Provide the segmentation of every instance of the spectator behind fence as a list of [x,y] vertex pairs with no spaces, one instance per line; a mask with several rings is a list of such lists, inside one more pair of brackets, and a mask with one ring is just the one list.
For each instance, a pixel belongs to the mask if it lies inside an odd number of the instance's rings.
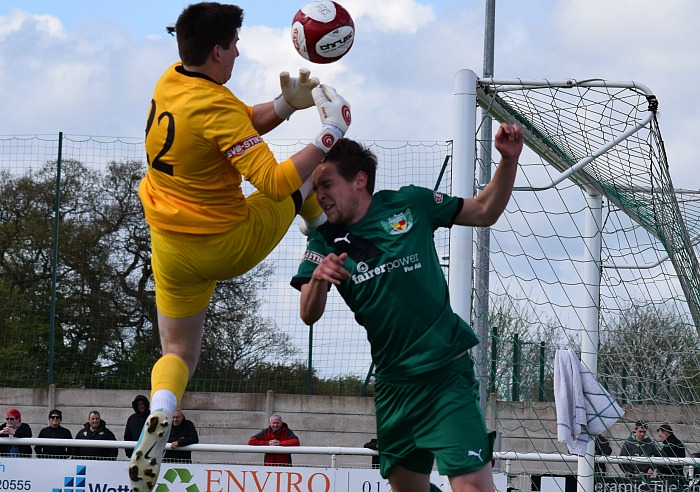
[[[371,439],[366,443],[365,443],[363,447],[377,451],[378,449],[377,441],[376,437]],[[372,464],[372,468],[378,469],[380,464],[380,462],[379,455],[373,455],[372,458],[371,462]]]
[[[642,421],[636,421],[634,431],[623,444],[620,452],[620,456],[635,456],[660,457],[660,453],[658,449],[647,435],[647,424]],[[620,465],[626,476],[633,478],[648,478],[653,476],[654,472],[654,466],[650,463],[624,463]]]
[[[62,426],[62,412],[58,409],[54,409],[49,412],[48,418],[49,420],[49,425],[41,430],[38,436],[39,438],[72,440],[72,436],[70,431]],[[64,459],[69,458],[72,453],[72,447],[70,442],[64,445],[58,446],[40,445],[36,445],[34,449],[38,458],[55,458]]]
[[[595,455],[603,455],[608,456],[612,454],[612,449],[608,439],[602,435],[597,435],[595,441]],[[605,474],[607,470],[606,463],[601,463],[595,462],[595,472],[601,474]]]
[[[149,406],[149,401],[147,397],[143,395],[137,395],[132,402],[132,407],[134,412],[127,420],[124,432],[124,441],[137,441],[140,435],[150,411]],[[131,457],[134,449],[126,448],[125,453],[127,457]]]
[[[682,458],[686,457],[686,451],[685,446],[674,433],[669,423],[665,423],[657,428],[658,438],[662,445],[660,451],[661,455],[670,458]],[[662,465],[657,467],[657,475],[668,480],[676,481],[683,476],[683,465]]]
[[10,457],[29,456],[33,455],[31,446],[18,444],[17,439],[22,438],[32,438],[32,432],[29,425],[21,422],[21,414],[18,409],[12,408],[6,414],[6,423],[0,425],[0,438],[4,438],[0,443],[0,456]]
[[[248,443],[249,445],[264,446],[299,446],[300,442],[298,438],[278,414],[273,414],[270,418],[270,426],[251,437]],[[264,456],[264,464],[273,466],[275,465],[290,466],[292,462],[291,454],[266,453]]]
[[[116,441],[115,435],[106,426],[106,422],[102,420],[99,412],[94,410],[89,413],[89,421],[84,424],[84,428],[76,433],[75,440],[93,440],[91,441],[103,440]],[[101,459],[116,460],[118,453],[118,448],[94,447],[82,447],[76,442],[74,450],[74,457],[85,459]]]
[[186,418],[181,410],[176,410],[172,417],[172,425],[168,442],[171,443],[171,450],[166,451],[164,457],[164,462],[172,462],[191,463],[191,451],[185,450],[179,450],[178,448],[192,444],[197,444],[199,441],[198,434],[192,421]]

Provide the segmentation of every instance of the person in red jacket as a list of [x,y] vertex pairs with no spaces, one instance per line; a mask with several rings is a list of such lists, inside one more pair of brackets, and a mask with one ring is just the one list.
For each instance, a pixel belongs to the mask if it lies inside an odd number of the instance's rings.
[[[278,414],[273,414],[270,418],[270,426],[251,437],[248,443],[249,445],[266,446],[299,446],[300,442],[298,438]],[[291,454],[270,453],[266,453],[264,457],[264,464],[274,466],[291,466],[292,462]]]

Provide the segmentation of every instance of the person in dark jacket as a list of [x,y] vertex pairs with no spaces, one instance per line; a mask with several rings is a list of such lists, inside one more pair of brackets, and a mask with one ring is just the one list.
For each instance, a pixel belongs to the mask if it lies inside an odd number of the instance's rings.
[[[249,439],[248,445],[281,446],[300,446],[300,441],[287,424],[283,422],[281,416],[274,414],[270,418],[270,426],[264,429]],[[275,465],[288,466],[292,464],[292,458],[290,454],[266,453],[264,457],[264,465]]]
[[[660,457],[660,453],[658,449],[647,435],[647,423],[638,420],[635,424],[635,430],[622,445],[620,452],[620,456],[635,456]],[[654,466],[650,463],[624,463],[619,465],[627,477],[638,478],[651,478],[655,471]]]
[[[38,438],[57,439],[65,439],[72,440],[71,432],[67,429],[61,426],[62,420],[62,412],[58,409],[54,409],[49,412],[49,426],[41,429]],[[64,459],[69,458],[72,452],[72,447],[69,442],[64,445],[58,446],[36,445],[34,449],[38,458],[51,458]]]
[[[670,458],[682,458],[686,457],[686,450],[684,445],[674,433],[669,423],[665,423],[657,428],[658,438],[662,445],[660,451],[662,456]],[[675,483],[683,476],[683,465],[661,465],[657,467],[657,476],[664,478]]]
[[21,414],[18,409],[12,408],[6,413],[6,423],[0,425],[0,438],[5,438],[0,441],[0,456],[12,457],[27,456],[32,456],[32,448],[28,445],[18,445],[16,439],[19,438],[32,438],[32,432],[29,425],[21,421]]
[[[132,402],[132,407],[134,410],[134,414],[130,415],[126,423],[124,434],[124,441],[137,441],[139,438],[147,418],[150,412],[149,407],[149,401],[147,397],[143,395],[137,395]],[[134,449],[126,448],[125,451],[127,457],[131,457]]]
[[[377,451],[378,449],[377,439],[376,438],[372,438],[371,440],[366,443],[365,443],[363,447]],[[378,469],[380,465],[380,462],[379,455],[373,455],[371,460],[372,466],[372,468]]]
[[168,441],[171,445],[171,450],[166,451],[164,457],[164,462],[170,462],[191,463],[191,451],[187,450],[179,450],[178,447],[199,443],[198,434],[194,425],[190,420],[187,420],[181,410],[176,410],[172,417],[172,424]]
[[[76,433],[75,440],[107,440],[116,441],[116,437],[111,430],[107,429],[106,422],[102,420],[98,411],[94,410],[89,413],[89,421],[84,424],[84,428]],[[118,448],[84,447],[79,446],[79,443],[76,443],[73,454],[75,458],[88,459],[101,459],[116,460],[118,453]]]
[[[608,456],[612,454],[612,448],[608,440],[605,436],[601,435],[597,435],[595,439],[595,455],[603,455]],[[594,468],[595,472],[598,474],[603,475],[606,473],[607,469],[606,463],[600,463],[596,462]]]

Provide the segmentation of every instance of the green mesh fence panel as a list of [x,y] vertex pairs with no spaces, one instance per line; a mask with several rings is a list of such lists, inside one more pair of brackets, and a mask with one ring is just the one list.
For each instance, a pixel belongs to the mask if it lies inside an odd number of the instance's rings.
[[[148,233],[136,191],[146,166],[142,139],[57,135],[0,138],[0,253],[0,295],[1,325],[7,343],[0,347],[0,385],[42,387],[52,383],[62,387],[108,388],[141,388],[149,386],[149,370],[159,353]],[[238,279],[219,283],[208,316],[201,361],[188,389],[195,391],[281,392],[343,394],[373,393],[365,384],[371,364],[365,333],[355,322],[338,296],[332,295],[327,316],[310,330],[298,317],[298,293],[288,285],[304,252],[305,238],[294,223],[280,245],[260,267]],[[381,164],[377,187],[395,187],[411,182],[433,188],[451,150],[448,142],[366,142],[379,157]],[[306,145],[296,140],[270,143],[280,161]],[[58,248],[55,289],[52,294],[54,210],[57,199],[59,204]],[[446,252],[447,230],[436,235]],[[441,191],[449,191],[449,171],[440,184]],[[56,181],[60,174],[60,188],[56,193]]]

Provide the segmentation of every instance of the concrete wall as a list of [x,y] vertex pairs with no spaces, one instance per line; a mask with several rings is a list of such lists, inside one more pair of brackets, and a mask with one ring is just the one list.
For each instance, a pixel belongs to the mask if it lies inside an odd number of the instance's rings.
[[[269,392],[264,394],[208,393],[186,393],[181,406],[187,417],[195,423],[202,443],[231,444],[247,444],[249,437],[268,425],[269,414],[279,413],[306,446],[329,446],[360,447],[375,435],[374,399],[365,397],[278,395]],[[120,441],[123,437],[124,424],[132,413],[131,402],[137,394],[149,395],[149,391],[57,389],[53,390],[0,388],[0,413],[16,406],[21,412],[24,421],[32,427],[34,437],[48,424],[48,411],[55,406],[63,411],[63,425],[75,435],[87,420],[89,411],[96,409]],[[497,428],[501,434],[501,450],[525,452],[567,452],[566,446],[556,440],[556,415],[553,403],[499,402],[490,405],[490,409],[497,408],[497,418],[490,411],[486,418],[490,428]],[[609,434],[614,454],[618,453],[622,443],[629,435],[632,423],[639,418],[649,423],[651,437],[655,438],[657,425],[666,421],[672,422],[676,434],[688,447],[690,452],[697,451],[699,438],[696,428],[699,407],[695,405],[657,405],[634,408],[624,405],[626,412],[624,420],[614,425]],[[197,452],[193,454],[194,462],[238,463],[262,463],[262,454],[234,454]],[[331,458],[318,455],[294,455],[294,465],[328,466]],[[368,465],[371,458],[360,456],[337,456],[339,466]],[[570,468],[565,465],[548,465],[529,463],[528,470],[565,471]],[[521,464],[514,464],[514,471],[520,470]],[[122,450],[119,459],[126,459]]]

